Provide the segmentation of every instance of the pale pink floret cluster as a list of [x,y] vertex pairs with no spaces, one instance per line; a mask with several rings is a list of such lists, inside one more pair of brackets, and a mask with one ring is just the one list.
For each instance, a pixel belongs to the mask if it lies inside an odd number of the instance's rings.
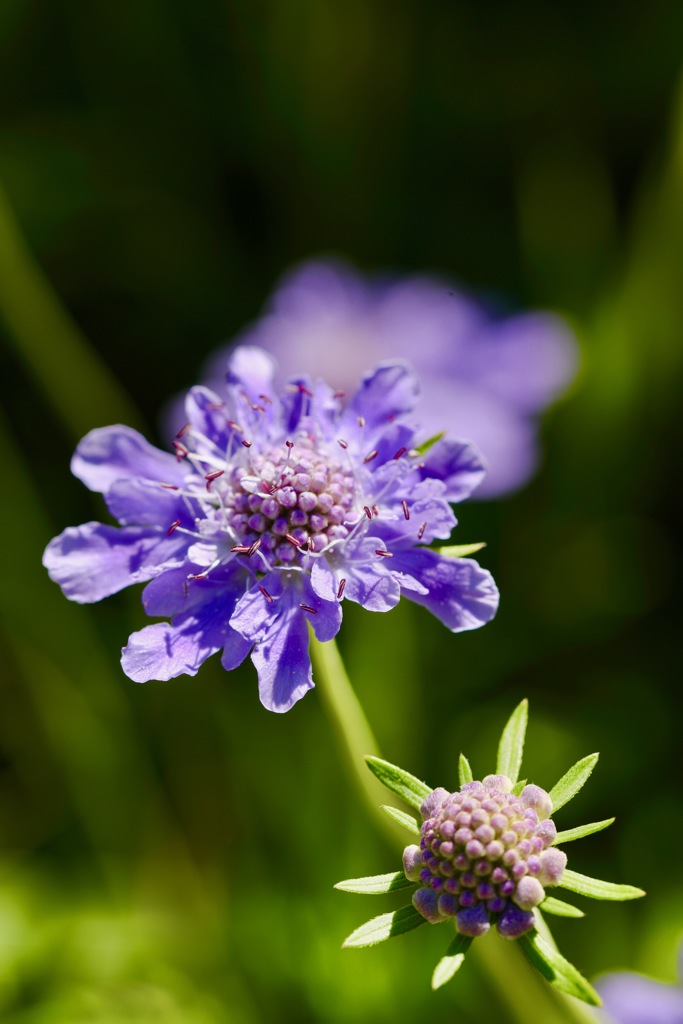
[[459,792],[449,793],[443,788],[436,789],[428,796],[420,808],[423,819],[420,844],[406,847],[403,860],[405,873],[409,880],[421,882],[423,887],[414,892],[413,903],[420,913],[432,924],[452,918],[459,933],[472,936],[484,933],[494,920],[500,933],[513,939],[534,927],[533,909],[545,899],[545,888],[560,883],[567,855],[552,847],[558,833],[551,818],[552,802],[548,793],[534,785],[527,785],[518,796],[512,795],[512,782],[504,775],[489,775],[481,782],[466,783]]

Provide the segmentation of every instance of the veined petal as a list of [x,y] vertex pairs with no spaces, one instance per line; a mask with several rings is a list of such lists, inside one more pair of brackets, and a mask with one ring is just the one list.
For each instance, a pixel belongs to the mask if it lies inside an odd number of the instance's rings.
[[210,388],[203,386],[195,386],[190,389],[185,400],[185,415],[194,432],[200,434],[210,442],[220,453],[224,453],[230,441],[239,442],[235,431],[228,426],[226,410],[226,402]]
[[499,596],[497,588],[489,572],[483,569],[474,560],[444,558],[432,551],[420,548],[396,552],[392,561],[392,568],[413,577],[428,589],[425,595],[407,589],[406,596],[417,603],[423,605],[454,632],[477,628],[492,619],[497,611]]
[[231,610],[231,615],[236,601],[244,594],[247,584],[251,577],[249,573],[241,564],[233,562],[226,566],[217,567],[205,580],[188,579],[189,575],[202,571],[199,567],[186,562],[181,567],[167,570],[147,584],[142,594],[142,602],[146,613],[151,616],[170,617],[190,612],[198,606],[213,600],[217,592],[226,587],[235,594]]
[[176,491],[162,487],[159,482],[134,478],[125,478],[114,481],[106,492],[105,500],[110,513],[123,525],[145,525],[168,528],[176,522],[190,528],[195,520],[191,510],[195,504],[179,495]]
[[79,527],[68,528],[48,544],[43,557],[43,563],[54,582],[58,583],[67,597],[79,603],[92,603],[119,591],[128,585],[147,580],[184,562],[188,539],[178,534],[169,537],[149,527],[114,527],[91,521]]
[[88,488],[94,491],[105,493],[116,480],[133,477],[178,485],[182,484],[186,470],[172,454],[159,450],[150,444],[134,429],[121,425],[93,429],[80,442],[72,459],[71,470]]
[[258,674],[260,700],[267,709],[279,713],[287,712],[313,685],[311,663],[308,649],[309,645],[308,631],[305,618],[291,607],[275,618],[266,637],[254,647],[251,657]]
[[446,484],[445,498],[451,502],[459,502],[466,498],[479,486],[486,474],[486,465],[476,448],[468,442],[455,440],[441,439],[424,456],[420,470],[422,478],[438,478]]
[[372,538],[366,538],[350,550],[332,550],[327,557],[322,557],[315,562],[311,574],[311,582],[315,593],[327,601],[336,601],[347,598],[372,611],[386,612],[397,604],[400,598],[400,585],[391,571],[390,561],[377,554],[377,550],[386,550],[383,544]]
[[419,381],[408,363],[400,362],[382,363],[376,370],[365,375],[358,390],[350,402],[349,413],[354,417],[361,417],[369,429],[384,426],[395,417],[411,411],[414,407],[420,395]]
[[[122,653],[121,663],[125,673],[134,681],[167,680],[185,674],[194,676],[204,661],[226,645],[230,649],[232,668],[247,656],[251,645],[228,625],[228,620],[238,595],[224,588],[219,593],[213,592],[213,599],[194,609],[191,614],[179,616],[173,623],[155,623],[132,635]],[[242,656],[235,660],[238,651]]]

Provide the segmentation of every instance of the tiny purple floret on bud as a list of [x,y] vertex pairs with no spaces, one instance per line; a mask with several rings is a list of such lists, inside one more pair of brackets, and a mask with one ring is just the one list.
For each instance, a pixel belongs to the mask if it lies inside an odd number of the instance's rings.
[[455,917],[459,910],[458,901],[454,896],[447,892],[440,894],[438,901],[438,909],[440,914],[445,917]]
[[439,898],[434,890],[430,888],[419,888],[413,895],[412,902],[416,910],[430,923],[439,923],[445,919],[438,912],[438,902]]
[[552,802],[548,792],[537,786],[532,784],[527,786],[522,790],[521,799],[525,806],[533,809],[537,814],[539,819],[548,819],[552,811]]
[[551,848],[546,850],[540,855],[541,869],[538,878],[541,884],[545,886],[553,886],[558,884],[561,880],[567,861],[567,857],[564,852],[556,848]]
[[498,932],[504,937],[510,939],[515,939],[529,931],[534,927],[535,923],[533,912],[529,911],[524,911],[513,903],[509,903],[497,923]]
[[403,856],[403,868],[407,879],[416,882],[420,880],[420,874],[423,867],[422,853],[418,845],[410,845],[404,849]]
[[456,920],[456,928],[459,933],[467,936],[476,937],[484,934],[490,929],[490,923],[488,913],[483,903],[479,903],[475,907],[462,909],[457,913]]
[[436,811],[440,809],[444,801],[449,795],[448,791],[441,786],[431,792],[424,800],[420,807],[420,813],[424,821],[431,818]]
[[496,790],[508,793],[513,789],[513,784],[509,777],[502,775],[491,774],[486,776],[482,781],[482,785],[489,790]]
[[536,835],[540,837],[543,843],[544,847],[552,846],[557,836],[557,829],[554,823],[551,819],[547,818],[541,821],[536,831]]
[[545,897],[544,889],[538,879],[528,875],[519,880],[516,892],[513,898],[518,907],[525,911],[529,911],[542,902]]

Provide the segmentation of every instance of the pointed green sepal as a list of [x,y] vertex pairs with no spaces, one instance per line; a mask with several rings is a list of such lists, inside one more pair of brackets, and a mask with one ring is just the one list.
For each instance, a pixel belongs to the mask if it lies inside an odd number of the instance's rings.
[[534,930],[520,937],[517,941],[529,962],[558,990],[571,995],[591,1005],[600,1006],[602,1002],[597,992],[572,964],[566,960]]
[[415,885],[415,883],[408,880],[403,871],[397,872],[346,880],[336,883],[334,888],[349,892],[364,894],[382,894],[391,892]]
[[527,784],[528,779],[522,779],[517,782],[513,787],[512,791],[512,795],[516,796],[520,796]]
[[367,755],[365,759],[368,766],[373,773],[384,786],[411,806],[418,809],[424,800],[433,790],[423,782],[402,769],[373,755]]
[[523,749],[528,717],[528,702],[525,698],[514,710],[504,729],[499,743],[496,773],[507,776],[513,784],[517,782],[522,760]]
[[552,803],[553,813],[570,801],[581,789],[591,774],[599,758],[599,753],[594,753],[582,759],[572,766],[568,771],[558,782],[549,793]]
[[390,805],[381,805],[381,809],[391,818],[408,830],[412,835],[420,835],[420,829],[413,816]]
[[565,869],[559,882],[557,883],[558,887],[563,888],[578,894],[601,900],[608,900],[623,901],[642,897],[646,894],[642,889],[628,885],[613,883],[589,877],[570,870]]
[[564,831],[558,832],[553,845],[557,845],[578,839],[600,831],[606,828],[614,822],[616,818],[612,818],[588,824]]
[[442,431],[429,438],[416,448],[417,452],[422,455],[426,453],[431,448],[440,440],[445,436],[446,431]]
[[437,553],[442,556],[450,558],[464,558],[481,550],[486,546],[486,542],[476,542],[468,544],[443,546],[437,549]]
[[580,918],[585,916],[584,912],[570,904],[552,897],[546,897],[540,905],[540,909],[544,912],[563,917],[576,918]]
[[469,947],[473,941],[472,937],[457,935],[449,947],[446,953],[436,966],[432,978],[432,989],[435,990],[451,980],[462,964]]
[[461,787],[464,785],[473,781],[473,775],[471,767],[467,758],[461,753],[459,757],[459,783]]
[[359,927],[344,941],[343,948],[361,947],[370,946],[412,930],[427,923],[426,919],[410,904],[396,911],[384,914],[374,918]]

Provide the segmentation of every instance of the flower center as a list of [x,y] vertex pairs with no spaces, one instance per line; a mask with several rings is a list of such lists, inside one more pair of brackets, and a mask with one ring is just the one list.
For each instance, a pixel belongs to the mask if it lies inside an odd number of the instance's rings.
[[272,565],[293,563],[302,553],[323,551],[332,541],[348,537],[355,492],[354,478],[351,469],[320,454],[310,439],[306,437],[259,453],[249,452],[248,467],[233,465],[210,482],[208,493],[204,492],[202,502],[211,519],[215,516],[235,541],[234,547],[245,549],[237,553],[252,554],[260,550]]

